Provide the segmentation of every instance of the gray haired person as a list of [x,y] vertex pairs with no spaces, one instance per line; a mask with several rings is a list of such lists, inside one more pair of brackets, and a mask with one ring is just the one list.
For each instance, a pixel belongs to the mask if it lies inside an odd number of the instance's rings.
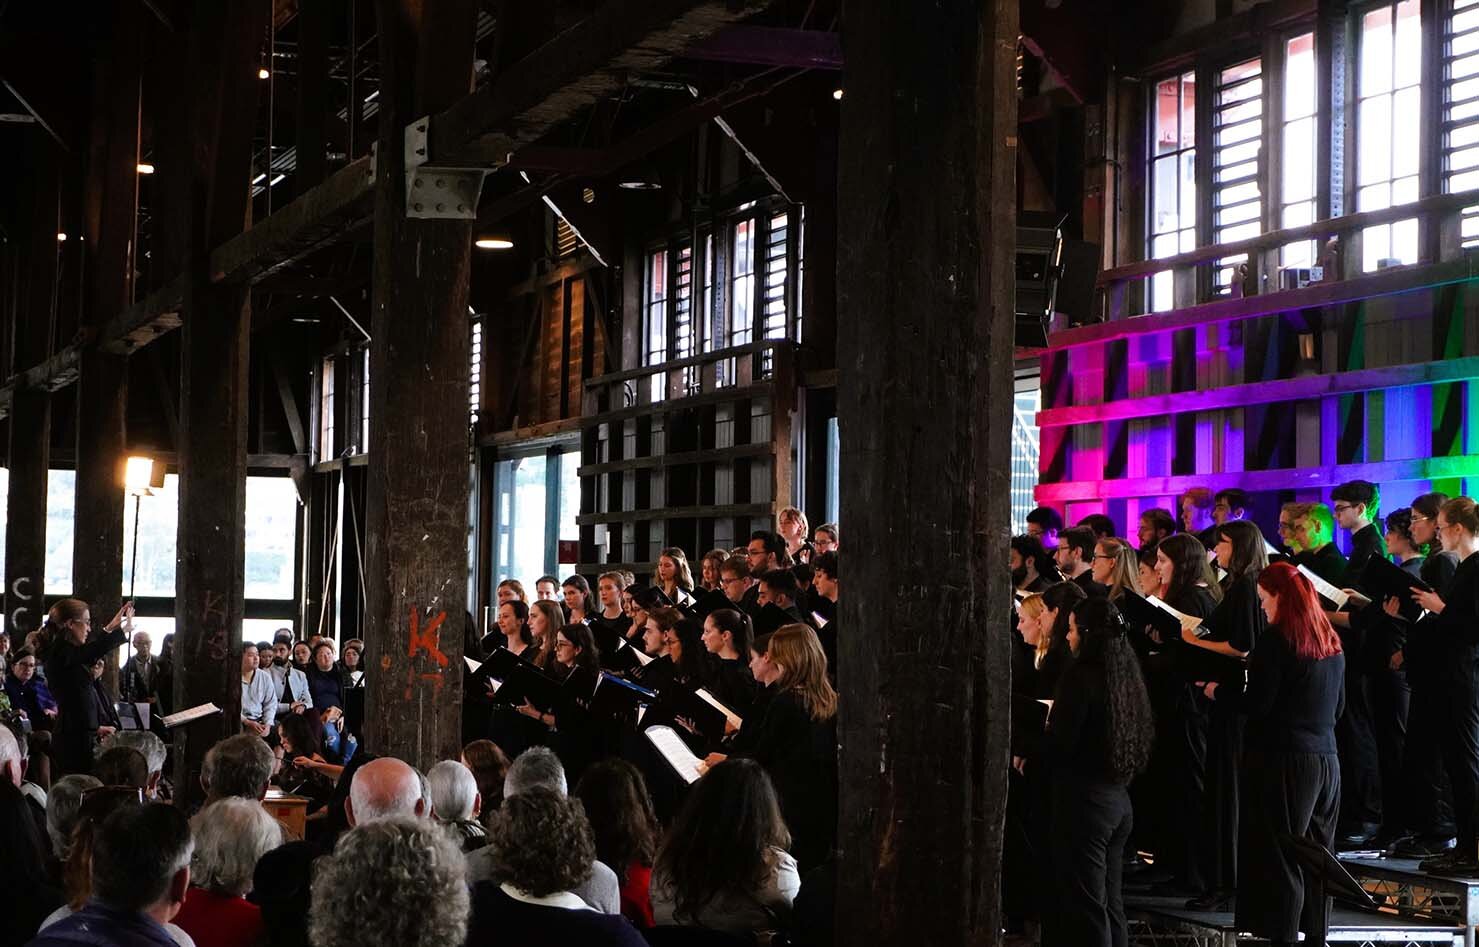
[[74,830],[79,818],[84,792],[102,786],[101,782],[93,776],[81,774],[66,775],[54,782],[48,795],[46,811],[46,827],[52,850],[57,860],[64,863],[70,855],[70,848]]
[[255,866],[262,855],[284,843],[282,826],[258,803],[237,797],[217,800],[200,810],[190,821],[195,846],[191,861],[191,885],[222,897],[241,898],[251,890]]
[[477,821],[481,808],[481,799],[475,777],[467,766],[456,760],[445,760],[434,765],[426,775],[433,816],[438,822],[446,825],[466,853],[479,849],[487,843],[487,830]]
[[428,819],[402,816],[389,816],[362,823],[340,837],[332,854],[319,859],[315,867],[308,926],[310,942],[317,947],[362,947],[369,943],[392,944],[398,947],[439,947],[464,943],[469,915],[469,894],[462,854],[447,833]]
[[[535,747],[525,751],[514,760],[505,778],[504,791],[505,800],[535,788],[546,788],[562,796],[567,795],[567,780],[563,767],[555,753],[546,747]],[[620,914],[620,887],[618,877],[612,869],[599,860],[593,860],[590,877],[571,890],[593,909],[608,914]],[[493,880],[499,870],[498,855],[490,845],[467,855],[467,874],[469,882]]]
[[99,755],[115,747],[128,747],[136,750],[145,758],[148,771],[148,780],[145,788],[146,796],[151,799],[158,798],[162,775],[167,755],[167,747],[159,736],[152,732],[144,730],[118,730],[102,742]]
[[272,752],[261,738],[251,734],[238,734],[219,742],[208,751],[202,766],[201,783],[207,794],[207,804],[223,798],[237,797],[258,801],[264,799],[276,763]]

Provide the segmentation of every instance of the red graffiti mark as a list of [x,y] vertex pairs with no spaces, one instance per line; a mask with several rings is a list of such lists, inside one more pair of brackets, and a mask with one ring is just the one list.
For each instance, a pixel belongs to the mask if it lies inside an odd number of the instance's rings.
[[428,623],[424,631],[420,630],[420,619],[418,609],[413,605],[410,610],[410,634],[407,654],[414,657],[419,650],[424,650],[442,669],[448,666],[449,660],[439,648],[439,630],[446,617],[446,611],[439,612]]
[[223,629],[217,631],[209,640],[207,646],[210,657],[213,662],[220,662],[226,659],[228,653],[227,648],[225,631]]
[[445,681],[442,675],[438,673],[422,673],[418,675],[413,669],[408,669],[406,680],[406,686],[403,692],[403,699],[408,702],[413,700],[416,683],[418,676],[422,683],[429,681],[433,683],[436,691],[440,691],[445,685]]
[[201,613],[203,621],[206,625],[213,624],[212,619],[226,620],[226,613],[224,607],[226,596],[222,593],[205,590]]

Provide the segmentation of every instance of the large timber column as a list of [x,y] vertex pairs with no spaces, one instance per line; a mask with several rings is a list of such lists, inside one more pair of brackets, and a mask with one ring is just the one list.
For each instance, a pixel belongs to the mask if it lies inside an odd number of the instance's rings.
[[468,293],[472,229],[468,221],[407,219],[402,135],[408,123],[449,106],[469,91],[477,4],[469,0],[444,0],[436,4],[407,0],[378,0],[376,7],[380,31],[382,92],[375,203],[370,386],[370,430],[365,549],[368,598],[364,627],[370,673],[365,726],[368,748],[423,767],[456,755],[460,746],[461,676],[467,588],[469,464],[469,352]]
[[197,0],[188,57],[194,100],[191,123],[195,143],[188,175],[189,197],[179,205],[192,213],[188,234],[190,276],[183,306],[179,460],[180,479],[176,571],[175,704],[181,709],[212,701],[222,708],[223,715],[183,727],[183,753],[177,740],[176,786],[185,793],[199,792],[198,772],[205,753],[216,741],[239,730],[241,627],[244,610],[244,534],[249,336],[249,288],[211,283],[207,265],[208,251],[241,231],[247,214],[253,125],[257,100],[256,60],[267,7],[256,0]]
[[[108,61],[94,78],[93,124],[85,221],[89,254],[89,293],[84,325],[97,330],[131,302],[134,233],[138,199],[141,87],[141,8],[135,3],[114,7]],[[123,577],[124,470],[126,445],[127,357],[88,348],[82,356],[77,394],[75,520],[73,559],[73,594],[89,603],[95,617],[105,622],[119,607]]]
[[[13,648],[44,621],[43,584],[45,572],[45,541],[51,421],[51,396],[47,391],[19,385],[14,392],[9,417],[9,486],[5,543],[5,577],[6,627],[12,632]],[[18,275],[19,284],[12,338],[15,372],[24,371],[48,359],[55,316],[55,296],[59,249],[59,165],[64,159],[51,138],[33,127],[26,134],[24,146],[29,172],[26,182],[24,248]]]
[[841,802],[838,943],[973,945],[995,943],[998,932],[1000,856],[1009,750],[1009,438],[1012,413],[1016,0],[874,0],[848,3],[843,28],[846,75],[839,148],[838,337],[841,509],[850,551],[841,625]]

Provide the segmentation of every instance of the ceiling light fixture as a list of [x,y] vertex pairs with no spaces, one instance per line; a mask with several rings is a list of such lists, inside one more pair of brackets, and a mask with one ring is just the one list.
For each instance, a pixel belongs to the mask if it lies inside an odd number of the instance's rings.
[[836,100],[841,100],[844,96],[844,90],[840,88],[833,90],[832,97]]
[[257,73],[257,78],[260,80],[265,80],[269,79],[271,74],[267,68],[261,66]]
[[509,236],[498,234],[481,236],[475,240],[475,246],[480,249],[487,250],[501,250],[510,249],[515,245]]
[[155,167],[152,163],[142,162],[137,165],[137,172],[142,175],[151,175],[155,173]]

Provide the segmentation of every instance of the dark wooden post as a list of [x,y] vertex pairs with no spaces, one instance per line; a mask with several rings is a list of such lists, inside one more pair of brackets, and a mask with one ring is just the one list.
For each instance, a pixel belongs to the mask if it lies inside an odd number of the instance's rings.
[[248,206],[253,119],[259,87],[254,71],[267,8],[255,0],[198,0],[188,60],[195,101],[191,127],[197,136],[193,162],[176,186],[188,187],[190,275],[183,306],[179,463],[180,475],[176,577],[175,704],[182,709],[210,701],[221,707],[224,714],[183,727],[183,749],[177,732],[176,787],[187,795],[199,792],[198,772],[206,750],[222,737],[237,732],[240,706],[239,663],[244,590],[244,531],[249,340],[249,288],[211,283],[206,263],[210,249],[242,230]]
[[[45,539],[51,423],[51,396],[47,391],[18,386],[14,393],[9,420],[9,484],[5,546],[5,597],[8,629],[17,645],[44,620]],[[23,371],[44,361],[50,354],[58,260],[60,154],[49,137],[35,128],[26,133],[27,191],[23,257],[19,271],[20,283],[13,330],[14,371]]]
[[841,802],[838,943],[986,945],[998,939],[1000,858],[1009,749],[1009,466],[1013,392],[1013,290],[1017,0],[946,0],[933,4],[879,0],[849,4],[842,31],[847,68],[841,120],[838,196],[839,413],[842,478],[841,513],[852,549],[841,620]]
[[[132,279],[132,253],[138,198],[141,86],[141,7],[126,3],[116,7],[107,65],[99,71],[94,83],[93,125],[85,221],[89,254],[89,295],[83,324],[96,330],[129,304]],[[127,358],[88,348],[82,356],[77,395],[75,517],[73,560],[73,594],[89,603],[95,618],[105,621],[119,608],[123,578],[124,508],[124,472],[126,444]]]
[[471,72],[476,5],[470,0],[446,0],[436,5],[407,0],[379,0],[382,93],[375,202],[369,460],[366,506],[366,641],[371,668],[365,727],[368,748],[423,767],[456,754],[460,744],[463,637],[467,599],[469,460],[469,286],[471,225],[468,221],[407,219],[402,136],[408,123],[446,107],[468,92]]

